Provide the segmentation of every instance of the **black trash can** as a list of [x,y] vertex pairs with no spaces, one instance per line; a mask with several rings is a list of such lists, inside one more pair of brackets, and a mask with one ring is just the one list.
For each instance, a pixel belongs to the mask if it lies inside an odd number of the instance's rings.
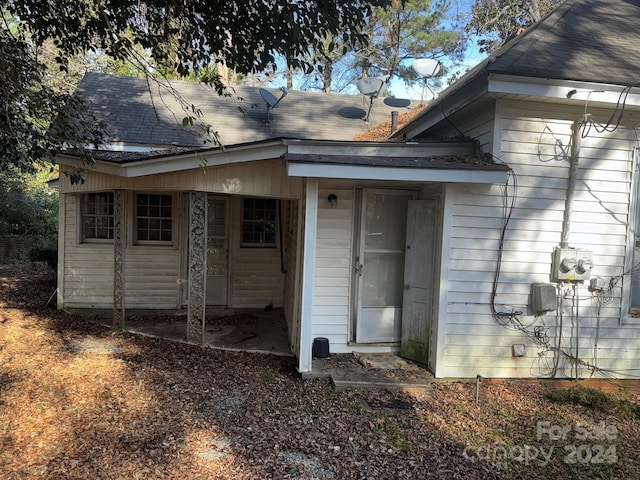
[[324,337],[316,337],[313,342],[312,354],[313,358],[320,359],[327,359],[330,357],[329,344],[329,340]]

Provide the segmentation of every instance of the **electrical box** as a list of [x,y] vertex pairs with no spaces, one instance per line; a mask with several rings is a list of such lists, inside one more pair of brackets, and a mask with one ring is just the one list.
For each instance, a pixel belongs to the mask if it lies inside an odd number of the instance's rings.
[[593,267],[592,252],[587,250],[582,250],[571,248],[556,247],[554,251],[552,264],[551,281],[555,282],[570,281],[579,281],[589,280],[591,271]]
[[531,285],[531,309],[537,314],[541,314],[550,311],[556,310],[557,306],[557,297],[555,285],[550,283],[535,283]]

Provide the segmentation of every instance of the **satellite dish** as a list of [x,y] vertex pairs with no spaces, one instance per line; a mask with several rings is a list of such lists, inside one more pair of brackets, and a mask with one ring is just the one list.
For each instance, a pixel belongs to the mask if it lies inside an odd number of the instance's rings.
[[357,81],[356,85],[358,89],[361,93],[365,95],[373,98],[378,97],[382,93],[383,93],[386,87],[386,81],[382,79],[373,77],[363,77]]
[[370,104],[366,116],[362,119],[366,122],[368,122],[374,100],[378,97],[385,91],[388,77],[379,78],[371,77],[363,77],[357,81],[356,86],[361,93],[370,98]]
[[420,59],[416,59],[413,63],[412,68],[421,76],[426,78],[430,78],[436,76],[441,70],[441,63],[437,60],[429,58],[424,58]]
[[274,106],[278,103],[278,99],[270,92],[263,88],[259,88],[259,92],[261,96],[266,103],[269,109],[270,108],[274,108]]
[[288,89],[285,87],[280,87],[282,94],[280,98],[276,98],[272,93],[264,88],[259,88],[259,92],[262,98],[265,102],[267,107],[267,118],[266,123],[269,124],[270,122],[269,114],[271,109],[277,108],[277,107],[280,102],[288,93]]

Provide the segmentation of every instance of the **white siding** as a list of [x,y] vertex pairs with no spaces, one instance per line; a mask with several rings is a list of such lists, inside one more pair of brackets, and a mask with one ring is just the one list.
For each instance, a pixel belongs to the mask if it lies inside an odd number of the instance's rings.
[[[85,183],[81,185],[71,185],[67,176],[60,176],[60,193],[121,189],[144,189],[170,191],[181,191],[198,190],[212,193],[246,195],[287,198],[299,198],[301,194],[301,179],[287,176],[284,161],[279,159],[217,166],[171,173],[130,178],[119,177],[89,170],[84,171]],[[61,165],[61,171],[66,168]],[[74,168],[67,167],[68,171]]]
[[[535,319],[528,308],[531,283],[549,281],[552,250],[560,244],[568,174],[568,156],[571,134],[571,125],[583,112],[533,104],[499,103],[495,155],[512,167],[517,177],[516,205],[506,233],[496,303],[498,311],[522,310],[524,314],[519,318],[524,324],[547,325],[551,343],[555,345],[559,318],[555,312],[547,313],[543,319]],[[445,335],[437,375],[445,377],[528,377],[548,374],[553,364],[552,355],[538,357],[540,349],[520,332],[498,325],[491,314],[490,301],[502,222],[504,187],[499,185],[455,185],[449,191],[453,191],[451,229],[443,234],[448,237],[448,280]],[[612,133],[598,134],[593,128],[582,141],[576,193],[569,240],[571,246],[593,251],[595,267],[591,275],[610,277],[622,274],[625,257],[632,152],[637,140],[633,131],[621,128]],[[627,339],[636,338],[640,332],[635,326],[620,326],[620,289],[615,290],[611,303],[600,310],[599,316],[587,286],[580,286],[578,321],[571,306],[571,295],[566,299],[564,309],[563,350],[573,354],[578,346],[580,358],[599,367],[620,370],[636,368],[640,359],[640,343]],[[526,344],[526,357],[512,358],[512,344]],[[566,361],[560,363],[559,376],[571,375],[570,366]],[[583,369],[585,376],[592,372]]]
[[[231,204],[229,249],[230,259],[229,306],[236,308],[262,308],[270,304],[277,308],[283,306],[283,280],[279,248],[241,248],[240,243],[241,215],[241,199],[243,195],[285,198],[298,198],[301,193],[301,178],[288,178],[282,159],[205,168],[206,172],[197,170],[133,178],[122,178],[89,170],[84,173],[86,181],[83,185],[71,185],[67,177],[61,176],[61,206],[64,211],[63,245],[61,263],[63,278],[60,305],[65,308],[111,308],[113,304],[113,244],[80,244],[78,231],[77,202],[82,192],[122,189],[130,191],[177,191],[201,190],[213,193],[228,194]],[[125,308],[179,308],[184,302],[186,285],[178,280],[187,278],[185,261],[187,257],[184,250],[188,244],[188,206],[184,205],[185,195],[175,195],[175,218],[176,222],[174,244],[170,247],[140,246],[133,244],[130,227],[125,255]],[[132,216],[131,196],[126,214]],[[127,226],[134,225],[131,219]]]
[[[61,195],[61,207],[65,210],[63,282],[63,303],[60,307],[69,308],[112,308],[113,303],[114,253],[112,244],[78,243],[78,217],[79,195]],[[128,246],[125,252],[125,308],[175,308],[179,306],[179,256],[177,247]]]
[[[332,354],[351,350],[348,348],[351,316],[350,311],[352,258],[354,191],[352,185],[328,182],[321,182],[319,186],[315,273],[314,286],[312,337],[325,337],[329,339]],[[327,199],[330,194],[335,194],[338,198],[338,207],[332,210]]]
[[283,202],[283,209],[282,216],[284,221],[285,243],[285,268],[286,272],[284,277],[283,296],[283,308],[288,328],[289,341],[292,347],[293,352],[299,354],[300,341],[299,337],[300,329],[300,319],[299,290],[300,270],[299,265],[296,261],[296,258],[300,258],[301,238],[300,240],[299,202],[295,201]]

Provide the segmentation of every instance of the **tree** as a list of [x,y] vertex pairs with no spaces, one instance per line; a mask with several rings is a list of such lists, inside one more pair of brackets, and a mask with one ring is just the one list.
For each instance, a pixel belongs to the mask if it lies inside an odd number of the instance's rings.
[[[105,53],[118,62],[133,62],[146,72],[172,72],[181,78],[207,71],[205,80],[223,94],[224,85],[219,76],[209,70],[215,63],[223,63],[240,75],[266,70],[280,54],[289,58],[293,67],[310,71],[309,55],[324,38],[339,35],[349,42],[363,38],[360,30],[373,6],[385,5],[389,0],[341,0],[314,2],[282,0],[189,0],[170,2],[162,0],[0,0],[4,21],[0,27],[0,150],[1,168],[10,164],[26,167],[47,153],[69,143],[79,147],[102,141],[99,130],[79,100],[46,84],[47,69],[34,53],[50,41],[59,53],[55,58],[58,67],[64,71],[69,70],[69,59],[77,55]],[[50,126],[55,118],[56,129]]]
[[476,0],[471,10],[471,19],[467,25],[466,31],[478,37],[478,43],[481,52],[490,53],[496,50],[509,39],[516,35],[520,29],[524,29],[541,19],[559,5],[564,0]]
[[395,0],[386,8],[375,8],[367,30],[369,37],[369,42],[355,54],[363,76],[382,75],[395,75],[408,80],[416,80],[415,74],[406,63],[407,59],[426,57],[435,59],[454,56],[460,53],[461,36],[453,30],[443,25],[448,9],[448,2],[440,0]]

